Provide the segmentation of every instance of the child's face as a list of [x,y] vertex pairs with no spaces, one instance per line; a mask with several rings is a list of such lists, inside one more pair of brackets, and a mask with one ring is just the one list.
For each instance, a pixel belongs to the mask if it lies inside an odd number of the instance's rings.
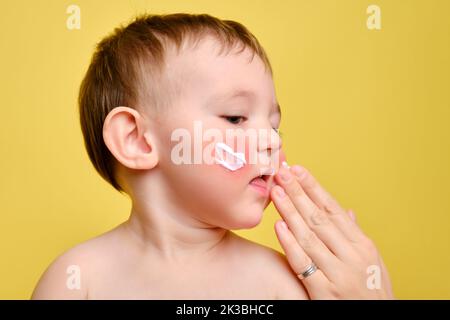
[[[168,58],[167,68],[169,80],[179,83],[177,96],[167,116],[163,118],[162,126],[156,130],[160,159],[158,165],[165,178],[172,201],[186,209],[198,219],[208,224],[228,229],[251,228],[261,221],[263,211],[269,202],[269,193],[273,178],[258,182],[266,187],[257,187],[253,179],[265,171],[278,168],[282,158],[281,143],[278,133],[273,129],[279,127],[280,115],[272,78],[259,57],[255,55],[253,61],[249,62],[250,50],[246,48],[243,52],[218,55],[219,45],[215,40],[208,38],[200,42],[197,48],[184,50],[180,55]],[[214,158],[214,146],[216,142],[225,142],[235,151],[244,153],[247,164],[234,172],[214,162],[204,163]],[[191,164],[176,164],[180,155],[186,156],[186,152],[191,152],[185,159],[189,159]],[[189,134],[189,138],[177,136],[181,128],[186,129]],[[248,132],[255,133],[256,140],[250,141]],[[181,152],[179,148],[183,143],[189,147]],[[227,134],[232,133],[232,140],[226,140]]]

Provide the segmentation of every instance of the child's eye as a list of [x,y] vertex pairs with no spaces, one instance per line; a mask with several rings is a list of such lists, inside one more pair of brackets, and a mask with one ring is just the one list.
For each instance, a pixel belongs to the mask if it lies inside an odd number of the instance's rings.
[[246,120],[246,118],[242,116],[223,116],[223,118],[224,118],[229,122],[233,124],[240,124],[241,122]]

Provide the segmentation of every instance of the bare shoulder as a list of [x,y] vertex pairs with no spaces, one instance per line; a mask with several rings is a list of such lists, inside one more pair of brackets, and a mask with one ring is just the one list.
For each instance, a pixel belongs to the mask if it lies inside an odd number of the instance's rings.
[[110,248],[114,240],[117,227],[103,234],[77,245],[58,256],[46,269],[40,278],[32,294],[31,299],[41,300],[62,299],[89,299],[89,287],[90,277],[95,271],[99,269],[99,265],[108,259],[108,252],[111,252]]
[[288,300],[293,299],[299,300],[310,299],[303,285],[291,268],[284,254],[264,245],[252,241],[235,234],[235,240],[241,251],[246,257],[246,263],[251,264],[252,268],[274,288],[274,294],[276,299],[284,299]]

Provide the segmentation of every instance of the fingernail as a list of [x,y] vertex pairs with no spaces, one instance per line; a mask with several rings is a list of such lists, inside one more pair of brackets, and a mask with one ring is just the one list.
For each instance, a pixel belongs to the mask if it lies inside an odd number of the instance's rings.
[[282,165],[282,166],[289,169],[290,167],[285,160],[284,162],[283,160]]
[[348,211],[348,213],[349,215],[354,222],[356,219],[356,217],[354,213],[350,208]]
[[280,224],[281,228],[286,229],[287,229],[287,224],[282,220],[281,219]]
[[285,197],[285,195],[286,195],[284,191],[281,187],[277,187],[276,191],[277,195],[281,198]]
[[289,181],[291,177],[289,172],[284,170],[280,170],[279,175],[284,182],[288,182]]
[[302,168],[296,165],[297,166],[293,166],[291,170],[293,174],[297,177],[301,179],[301,177],[302,179],[305,172]]

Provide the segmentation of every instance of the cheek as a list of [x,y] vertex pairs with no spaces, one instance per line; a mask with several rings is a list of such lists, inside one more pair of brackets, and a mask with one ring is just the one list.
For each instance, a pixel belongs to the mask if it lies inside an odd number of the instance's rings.
[[[225,178],[227,177],[236,179],[236,180],[249,177],[254,173],[252,167],[253,165],[250,160],[250,152],[249,143],[247,139],[244,146],[238,152],[244,153],[245,157],[247,163],[241,168],[237,170],[233,171],[226,168],[219,164],[214,163],[211,167],[213,171],[215,171],[221,177]],[[272,159],[274,163],[272,164],[278,169],[283,161],[287,161],[286,155],[282,149],[277,153],[278,159]],[[214,149],[213,151],[213,158],[214,156]]]
[[[239,148],[236,148],[237,144],[235,141],[234,145],[230,143],[228,145],[236,152],[243,153],[246,161],[246,164],[242,167],[234,171],[227,168],[218,163],[214,163],[208,167],[210,167],[210,172],[215,174],[220,179],[232,179],[232,181],[238,181],[243,179],[244,180],[251,175],[252,167],[249,160],[250,151],[249,150],[249,144],[247,140],[246,140],[244,145]],[[212,159],[216,158],[215,157],[215,149],[213,149],[211,155],[212,153]]]
[[251,174],[251,165],[247,164],[245,165],[241,168],[234,171],[232,171],[226,168],[219,164],[215,164],[211,166],[211,171],[214,171],[214,175],[218,177],[218,178],[222,183],[224,186],[228,180],[230,183],[234,184],[239,181],[245,181]]
[[245,157],[246,163],[243,167],[235,171],[231,171],[227,170],[231,175],[237,179],[241,179],[250,175],[252,170],[252,166],[249,160],[250,154],[248,141],[247,140],[244,146],[244,148],[245,149],[238,151],[243,153]]

